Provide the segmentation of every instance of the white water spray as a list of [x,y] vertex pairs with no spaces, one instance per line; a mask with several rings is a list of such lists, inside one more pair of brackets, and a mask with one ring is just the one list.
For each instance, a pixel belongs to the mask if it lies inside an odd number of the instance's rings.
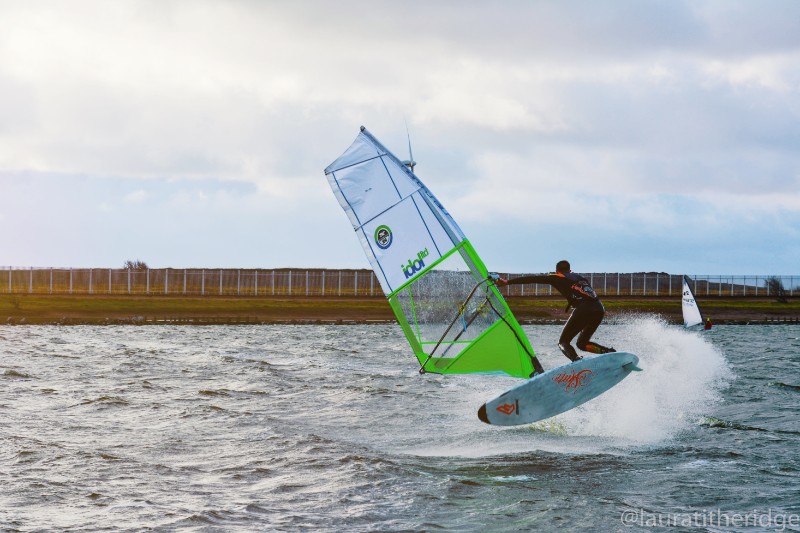
[[594,400],[557,418],[565,427],[568,434],[619,438],[638,443],[654,444],[674,436],[708,412],[710,407],[719,400],[719,393],[733,377],[722,352],[704,337],[703,333],[674,326],[652,315],[622,318],[614,325],[602,326],[599,337],[617,347],[638,355],[643,372],[633,373],[618,385]]

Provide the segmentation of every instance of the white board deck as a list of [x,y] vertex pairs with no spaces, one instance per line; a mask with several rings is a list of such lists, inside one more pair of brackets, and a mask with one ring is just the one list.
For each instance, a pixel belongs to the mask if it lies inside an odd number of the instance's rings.
[[552,369],[525,382],[511,389],[494,399],[487,402],[479,409],[478,416],[484,422],[495,425],[510,426],[531,423],[554,416],[578,406],[598,396],[618,383],[634,370],[639,370],[637,366],[639,360],[636,355],[625,352],[614,352],[605,354],[590,356],[576,362]]

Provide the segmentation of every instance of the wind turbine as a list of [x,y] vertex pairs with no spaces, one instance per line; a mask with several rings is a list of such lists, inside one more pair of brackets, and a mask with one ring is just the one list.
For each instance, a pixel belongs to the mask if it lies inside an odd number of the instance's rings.
[[408,128],[407,121],[406,126],[408,141],[409,153],[409,159],[401,162],[406,166],[413,172],[415,167],[417,163],[414,161],[411,146],[410,138],[410,134]]

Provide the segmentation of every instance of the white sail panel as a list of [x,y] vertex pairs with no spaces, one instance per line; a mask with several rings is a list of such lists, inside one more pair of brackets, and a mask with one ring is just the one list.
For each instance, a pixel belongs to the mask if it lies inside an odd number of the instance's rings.
[[342,169],[333,173],[337,185],[347,202],[348,214],[355,229],[364,224],[388,209],[418,189],[408,179],[400,180],[394,179],[387,171],[383,158],[377,157]]
[[349,149],[325,170],[330,185],[358,235],[363,248],[386,294],[390,294],[417,275],[464,240],[463,233],[444,208],[414,174],[366,131],[363,129]]
[[686,278],[684,276],[682,295],[682,307],[683,319],[685,327],[690,327],[699,324],[703,322],[701,314]]

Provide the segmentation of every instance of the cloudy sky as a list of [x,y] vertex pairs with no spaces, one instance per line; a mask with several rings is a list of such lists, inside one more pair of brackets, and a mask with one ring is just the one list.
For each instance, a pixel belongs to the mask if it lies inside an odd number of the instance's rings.
[[143,259],[152,267],[368,267],[363,254],[324,177],[323,169],[348,147],[362,124],[400,156],[407,157],[407,124],[420,177],[451,212],[491,269],[514,272],[545,272],[564,257],[579,271],[653,271],[696,274],[800,274],[800,2],[670,1],[556,2],[514,1],[172,1],[0,1],[0,265],[118,267],[127,259]]

